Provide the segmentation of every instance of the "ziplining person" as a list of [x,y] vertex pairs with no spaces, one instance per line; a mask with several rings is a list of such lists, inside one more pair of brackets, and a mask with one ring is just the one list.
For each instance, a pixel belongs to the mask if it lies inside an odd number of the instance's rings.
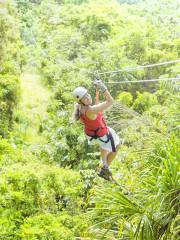
[[[76,99],[78,103],[75,104],[74,110],[73,117],[75,121],[81,120],[84,125],[84,131],[88,140],[89,145],[95,142],[99,144],[103,165],[98,174],[99,176],[104,178],[108,180],[112,180],[116,183],[115,179],[112,178],[112,174],[110,170],[109,171],[109,166],[116,156],[119,149],[122,143],[116,133],[112,128],[108,127],[103,117],[103,111],[110,107],[113,103],[113,99],[107,88],[104,83],[100,80],[96,80],[94,83],[96,87],[96,101],[94,105],[92,105],[92,99],[88,92],[86,88],[82,87],[78,87],[73,91],[73,95]],[[176,60],[159,63],[127,68],[113,71],[98,73],[98,75],[113,73],[117,73],[125,71],[133,71],[142,68],[150,68],[180,62],[180,59]],[[134,81],[129,81],[107,82],[112,83],[118,84],[130,82],[131,83],[135,83],[148,82],[180,80],[179,75],[177,78],[149,79]],[[104,93],[105,101],[99,104],[99,89]]]
[[[120,138],[112,128],[108,127],[105,121],[103,116],[103,112],[110,107],[113,103],[113,99],[110,93],[104,83],[100,80],[94,80],[94,84],[96,87],[96,100],[94,106],[92,103],[92,98],[87,89],[83,87],[78,87],[73,90],[73,95],[77,101],[74,107],[73,118],[76,121],[80,120],[84,125],[84,131],[86,136],[88,140],[88,144],[92,144],[97,143],[100,148],[101,156],[103,165],[101,169],[99,170],[98,175],[109,181],[112,176],[109,166],[116,156],[121,144]],[[99,104],[99,89],[104,95],[105,101]]]

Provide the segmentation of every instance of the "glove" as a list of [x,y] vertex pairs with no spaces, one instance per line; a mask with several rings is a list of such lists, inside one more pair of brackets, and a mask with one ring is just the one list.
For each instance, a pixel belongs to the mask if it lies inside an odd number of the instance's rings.
[[94,85],[104,93],[107,89],[106,85],[100,80],[95,80],[94,83]]

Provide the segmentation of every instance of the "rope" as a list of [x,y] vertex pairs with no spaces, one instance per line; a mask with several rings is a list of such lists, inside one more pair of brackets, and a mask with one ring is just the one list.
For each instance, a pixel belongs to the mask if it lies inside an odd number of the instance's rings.
[[180,77],[176,78],[167,78],[153,79],[140,80],[132,81],[128,81],[124,80],[126,81],[111,82],[106,82],[106,84],[110,84],[123,83],[134,83],[149,82],[164,81],[176,81],[180,80]]
[[169,61],[153,64],[145,65],[143,65],[135,67],[127,67],[122,69],[111,71],[102,72],[98,73],[99,75],[108,74],[121,72],[128,71],[132,71],[143,68],[149,68],[157,66],[167,65],[169,64],[176,63],[180,62],[180,59],[175,60]]

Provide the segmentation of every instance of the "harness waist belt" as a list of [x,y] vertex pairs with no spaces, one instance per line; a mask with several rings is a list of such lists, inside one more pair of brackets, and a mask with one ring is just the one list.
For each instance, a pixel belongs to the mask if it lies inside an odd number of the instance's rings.
[[112,152],[116,152],[116,149],[114,141],[112,134],[108,128],[108,133],[106,134],[107,138],[107,140],[105,140],[101,139],[101,137],[97,135],[97,131],[101,128],[97,128],[96,130],[93,130],[95,134],[93,135],[95,136],[88,135],[87,133],[87,135],[91,137],[89,140],[90,141],[92,141],[94,139],[98,139],[103,142],[106,143],[108,143],[110,141],[111,142]]

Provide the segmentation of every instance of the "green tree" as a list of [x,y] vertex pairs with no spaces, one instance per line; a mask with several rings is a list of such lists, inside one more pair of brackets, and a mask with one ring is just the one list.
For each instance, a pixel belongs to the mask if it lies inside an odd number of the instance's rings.
[[135,101],[134,102],[133,107],[137,112],[142,113],[147,110],[152,106],[158,104],[157,97],[153,94],[147,92],[141,93],[137,92],[137,97]]
[[133,101],[133,95],[132,97],[131,93],[127,92],[123,92],[119,94],[117,98],[119,101],[120,99],[120,103],[121,101],[124,105],[128,106],[132,106],[131,105]]

